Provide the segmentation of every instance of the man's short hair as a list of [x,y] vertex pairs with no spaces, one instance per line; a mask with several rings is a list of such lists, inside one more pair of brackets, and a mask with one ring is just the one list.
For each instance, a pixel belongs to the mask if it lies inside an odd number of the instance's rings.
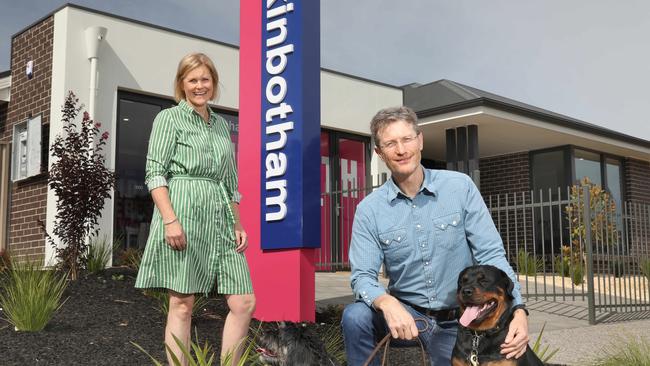
[[375,116],[372,118],[370,126],[372,138],[376,146],[379,147],[378,132],[385,127],[394,122],[400,121],[404,121],[413,126],[414,130],[418,133],[420,132],[417,115],[411,108],[404,106],[400,106],[396,107],[391,107],[383,109],[377,112]]

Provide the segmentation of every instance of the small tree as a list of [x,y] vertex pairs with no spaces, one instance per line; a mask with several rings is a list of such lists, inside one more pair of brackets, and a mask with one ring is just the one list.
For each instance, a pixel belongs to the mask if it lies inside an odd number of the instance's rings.
[[57,199],[56,204],[57,212],[53,232],[63,245],[59,246],[50,235],[46,234],[48,241],[56,250],[56,256],[62,266],[70,271],[72,280],[76,280],[79,268],[84,264],[84,254],[87,249],[86,239],[99,233],[98,222],[106,198],[110,198],[110,193],[115,184],[115,174],[106,168],[102,150],[108,138],[108,131],[99,135],[101,124],[93,121],[87,112],[83,112],[83,118],[79,128],[75,120],[83,106],[77,107],[78,98],[70,91],[62,108],[64,134],[57,136],[50,149],[54,162],[49,172],[48,185],[56,194]]
[[[570,225],[570,246],[562,247],[565,254],[564,260],[569,261],[573,269],[582,268],[585,258],[586,245],[592,245],[597,242],[603,242],[608,246],[612,246],[617,245],[619,234],[616,224],[616,205],[610,194],[598,185],[591,182],[588,177],[583,177],[578,184],[571,187],[570,202],[565,208]],[[585,203],[583,188],[588,187],[590,199],[589,202],[589,208],[591,212],[591,243],[584,243],[586,232],[586,227],[583,217],[583,211]]]

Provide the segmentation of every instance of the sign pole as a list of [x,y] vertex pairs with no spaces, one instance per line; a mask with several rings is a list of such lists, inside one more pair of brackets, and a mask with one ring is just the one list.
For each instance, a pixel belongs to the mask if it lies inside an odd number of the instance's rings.
[[314,251],[320,246],[320,84],[320,2],[312,0],[283,1],[279,0],[242,0],[240,4],[240,52],[239,183],[243,198],[240,209],[243,224],[249,235],[250,246],[246,253],[257,301],[256,318],[267,321],[315,321]]

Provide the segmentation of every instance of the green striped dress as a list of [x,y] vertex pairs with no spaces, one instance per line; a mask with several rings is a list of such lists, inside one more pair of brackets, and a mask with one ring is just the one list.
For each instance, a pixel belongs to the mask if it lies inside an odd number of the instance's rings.
[[236,166],[227,121],[210,110],[210,124],[206,123],[184,100],[178,106],[163,110],[157,116],[154,121],[148,148],[145,183],[150,191],[161,186],[167,186],[174,211],[186,235],[187,245],[185,250],[179,251],[172,249],[165,240],[162,218],[158,209],[154,207],[150,232],[135,285],[138,288],[166,288],[184,294],[211,292],[216,282],[218,292],[222,294],[244,294],[253,292],[247,263],[243,253],[235,252],[234,221],[230,203],[239,201]]

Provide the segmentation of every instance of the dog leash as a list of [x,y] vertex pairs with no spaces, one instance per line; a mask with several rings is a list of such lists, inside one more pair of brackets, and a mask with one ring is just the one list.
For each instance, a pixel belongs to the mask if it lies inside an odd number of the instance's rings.
[[[377,345],[373,350],[370,356],[365,362],[362,366],[369,366],[371,361],[376,357],[382,347],[384,347],[382,361],[382,366],[387,365],[388,355],[388,351],[390,343],[391,335],[389,332]],[[426,360],[426,352],[423,345],[421,340],[417,336],[415,339],[417,340],[420,347],[422,359],[422,365],[425,366],[427,365]]]

